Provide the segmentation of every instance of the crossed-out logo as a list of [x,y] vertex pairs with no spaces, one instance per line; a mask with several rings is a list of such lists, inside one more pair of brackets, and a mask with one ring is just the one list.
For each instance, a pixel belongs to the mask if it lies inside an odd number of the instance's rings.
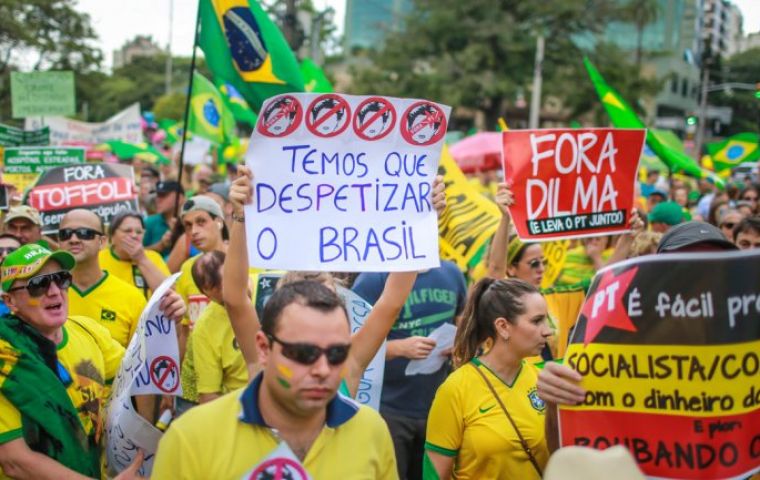
[[328,94],[317,97],[309,106],[306,120],[306,124],[310,132],[320,137],[326,138],[335,136],[346,130],[350,123],[351,115],[350,107],[344,98],[338,95]]
[[540,412],[544,412],[546,407],[545,402],[538,396],[537,389],[534,387],[529,390],[527,397],[530,401],[532,407],[536,410]]
[[378,140],[383,138],[389,134],[395,126],[397,117],[396,112],[392,104],[389,100],[379,97],[371,97],[362,102],[357,108],[354,115],[353,126],[355,132],[357,136],[365,140]]
[[303,116],[303,109],[299,101],[292,96],[288,95],[284,95],[273,99],[265,106],[261,113],[258,124],[258,131],[262,134],[269,137],[283,137],[290,134],[299,126]]
[[446,116],[443,110],[436,104],[426,101],[421,101],[411,105],[404,114],[402,119],[401,130],[402,135],[405,140],[412,145],[425,146],[433,144],[442,139],[446,132],[447,127]]

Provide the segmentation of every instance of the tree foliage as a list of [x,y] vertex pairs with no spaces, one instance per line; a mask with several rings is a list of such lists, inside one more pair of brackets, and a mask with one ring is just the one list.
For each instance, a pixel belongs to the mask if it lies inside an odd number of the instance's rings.
[[[728,106],[733,109],[733,120],[724,132],[727,136],[743,132],[760,132],[760,99],[756,98],[753,91],[741,90],[736,89],[722,92],[715,97],[710,96],[710,103],[715,105]],[[754,48],[732,56],[723,63],[724,73],[720,77],[720,83],[732,82],[754,84],[760,81],[760,48]]]

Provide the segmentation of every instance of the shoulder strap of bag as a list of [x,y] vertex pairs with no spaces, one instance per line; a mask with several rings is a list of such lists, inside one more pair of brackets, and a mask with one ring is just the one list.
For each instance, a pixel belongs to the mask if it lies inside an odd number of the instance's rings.
[[493,386],[486,376],[475,364],[470,364],[481,377],[484,381],[499,405],[509,421],[517,435],[520,443],[523,449],[526,453],[531,463],[537,472],[539,477],[543,477],[541,469],[530,447],[524,438],[502,401],[496,392]]

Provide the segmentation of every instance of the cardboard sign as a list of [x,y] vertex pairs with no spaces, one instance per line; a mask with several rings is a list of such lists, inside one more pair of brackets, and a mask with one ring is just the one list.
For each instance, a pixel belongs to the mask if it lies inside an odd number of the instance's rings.
[[18,148],[5,148],[3,154],[4,169],[3,182],[15,186],[20,193],[39,179],[40,174],[53,168],[68,165],[81,164],[85,162],[85,149],[81,148],[43,147],[22,147]]
[[134,184],[134,173],[132,167],[127,165],[95,163],[54,168],[44,172],[29,193],[29,204],[41,212],[43,233],[57,233],[62,216],[67,212],[76,208],[85,208],[94,212],[107,224],[119,213],[126,210],[138,211],[137,194]]
[[116,114],[104,122],[98,123],[83,122],[60,117],[27,118],[25,122],[25,129],[37,129],[47,126],[50,131],[50,143],[54,145],[70,145],[75,143],[92,145],[103,143],[110,140],[120,140],[133,143],[142,143],[143,139],[140,109],[140,104],[136,103]]
[[[245,161],[255,174],[254,203],[246,208],[249,259],[251,266],[272,269],[326,271],[405,271],[437,267],[439,262],[436,214],[431,201],[431,194],[450,109],[429,101],[330,94],[289,94],[271,98],[263,105]],[[371,97],[377,104],[371,108],[366,103]]]
[[154,458],[162,432],[137,413],[132,405],[131,395],[182,395],[182,389],[179,374],[179,352],[175,322],[167,318],[159,307],[160,299],[173,285],[180,274],[176,273],[164,281],[155,291],[142,314],[137,328],[124,355],[120,368],[114,380],[111,399],[106,410],[106,455],[108,470],[111,475],[116,475],[131,464],[140,449],[145,452],[145,460],[138,474],[145,476],[150,476]]
[[583,375],[582,387],[588,392],[581,406],[560,408],[560,435],[562,445],[580,445],[603,449],[615,444],[625,444],[647,476],[664,479],[740,479],[760,470],[760,282],[760,251],[655,255],[644,256],[599,271],[593,281],[565,356],[565,363]]
[[13,118],[22,118],[34,116],[55,115],[72,115],[76,113],[75,102],[74,73],[70,71],[25,72],[11,71],[11,101]]
[[45,127],[37,130],[33,130],[29,131],[6,125],[0,123],[0,146],[8,147],[29,146],[41,146],[48,145],[50,141],[50,133],[49,128]]
[[[355,399],[359,403],[369,406],[379,411],[384,375],[386,342],[384,342],[362,375]],[[354,292],[343,287],[338,287],[338,293],[343,300],[347,310],[351,324],[351,330],[352,334],[359,330],[364,324],[365,320],[373,306],[367,302]],[[277,284],[282,275],[278,273],[263,273],[258,275],[254,304],[259,318],[263,318],[263,308],[276,289]]]
[[510,209],[519,237],[523,240],[538,241],[616,234],[628,231],[628,223],[634,200],[634,183],[647,130],[601,129],[553,129],[549,130],[511,130],[503,132],[505,179],[511,180],[515,203]]

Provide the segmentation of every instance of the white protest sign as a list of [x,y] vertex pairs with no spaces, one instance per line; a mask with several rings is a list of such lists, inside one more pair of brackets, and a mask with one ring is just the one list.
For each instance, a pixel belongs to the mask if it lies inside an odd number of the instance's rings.
[[[184,151],[184,165],[193,165],[204,164],[211,165],[213,160],[209,151],[212,145],[211,142],[198,136],[193,136],[192,138],[186,139]],[[174,155],[181,153],[181,141],[175,144],[172,150]]]
[[288,94],[270,98],[263,106],[245,159],[255,176],[254,203],[246,207],[248,248],[251,266],[274,269],[324,271],[405,271],[439,267],[437,218],[431,200],[432,183],[436,173],[450,108],[425,100],[354,96],[334,94]]
[[265,458],[256,466],[241,477],[241,480],[271,480],[275,479],[302,480],[311,480],[311,477],[296,456],[285,442],[281,442],[276,449]]
[[[355,400],[360,403],[369,406],[378,411],[379,411],[384,375],[386,347],[385,340],[377,353],[365,370],[360,381]],[[351,324],[351,328],[352,334],[362,328],[368,315],[373,307],[354,292],[343,287],[339,287],[338,292],[346,306]]]
[[131,340],[113,384],[111,399],[107,408],[106,427],[106,454],[109,473],[116,474],[131,464],[138,452],[138,448],[145,452],[145,460],[140,470],[140,475],[150,475],[155,454],[162,432],[139,415],[132,407],[131,396],[151,394],[164,395],[182,395],[179,373],[179,352],[174,322],[166,317],[159,307],[161,297],[170,289],[180,275],[178,272],[165,280],[155,291],[142,314],[136,331]]
[[426,358],[418,360],[411,360],[407,365],[405,372],[406,376],[425,374],[432,374],[439,371],[449,357],[443,353],[454,346],[456,331],[456,327],[452,324],[448,323],[444,323],[430,333],[428,337],[436,342],[436,345]]
[[63,117],[26,117],[25,126],[26,130],[48,127],[50,131],[50,145],[61,145],[77,143],[88,144],[97,144],[112,140],[121,140],[127,142],[138,143],[143,141],[141,117],[139,104],[136,103],[116,114],[104,122],[98,123],[81,122]]

